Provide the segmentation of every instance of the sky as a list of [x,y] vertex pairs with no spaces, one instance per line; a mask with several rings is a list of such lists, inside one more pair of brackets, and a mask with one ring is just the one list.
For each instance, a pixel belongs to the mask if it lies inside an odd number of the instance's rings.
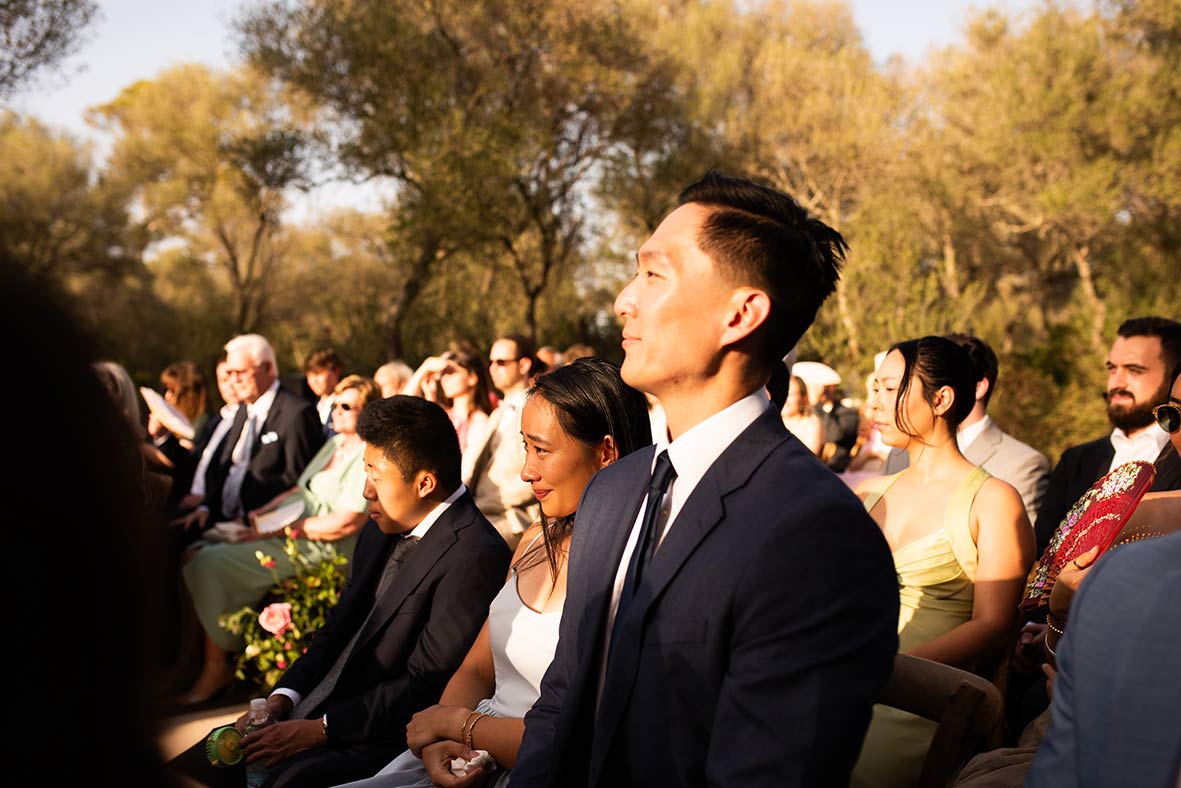
[[[195,62],[227,68],[237,61],[231,29],[233,20],[247,3],[235,0],[98,0],[102,19],[90,28],[86,45],[64,63],[61,73],[51,75],[15,97],[9,104],[18,112],[35,116],[49,125],[67,130],[78,138],[95,141],[101,154],[105,140],[84,122],[85,109],[114,99],[123,88],[178,63]],[[997,6],[1016,12],[1034,5],[1035,0],[851,0],[854,17],[874,58],[880,62],[896,55],[917,62],[932,48],[956,43],[970,9]],[[313,214],[338,202],[349,185],[331,185],[306,198],[301,213]]]

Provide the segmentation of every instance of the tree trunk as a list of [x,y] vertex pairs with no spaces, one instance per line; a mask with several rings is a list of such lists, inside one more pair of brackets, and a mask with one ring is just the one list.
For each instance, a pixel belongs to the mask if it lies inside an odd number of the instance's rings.
[[432,265],[442,256],[439,241],[434,237],[428,237],[422,241],[418,255],[413,264],[400,292],[387,309],[385,330],[386,334],[386,360],[403,360],[405,352],[402,335],[403,324],[410,307],[417,298],[428,281]]
[[839,315],[848,337],[848,349],[851,360],[859,362],[862,354],[859,330],[852,318],[847,302],[845,276],[838,279],[836,291]]
[[1089,258],[1089,246],[1076,246],[1071,255],[1080,279],[1083,293],[1092,308],[1091,323],[1091,342],[1093,350],[1101,356],[1107,352],[1104,336],[1107,314],[1107,308],[1105,303],[1098,293],[1094,281],[1093,270]]
[[957,302],[962,294],[958,282],[958,271],[956,250],[950,233],[943,233],[943,287],[948,297]]
[[526,295],[527,299],[526,314],[527,337],[533,342],[535,346],[538,344],[537,329],[537,320],[536,316],[537,308],[537,304],[541,293],[541,289],[526,289]]

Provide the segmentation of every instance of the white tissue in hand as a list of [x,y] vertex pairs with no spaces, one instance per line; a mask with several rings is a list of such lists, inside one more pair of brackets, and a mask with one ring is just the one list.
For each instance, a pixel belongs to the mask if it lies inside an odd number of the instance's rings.
[[449,766],[451,773],[456,776],[465,776],[472,770],[485,766],[492,766],[493,760],[489,752],[485,750],[475,750],[476,754],[472,759],[468,760],[457,758],[452,759]]

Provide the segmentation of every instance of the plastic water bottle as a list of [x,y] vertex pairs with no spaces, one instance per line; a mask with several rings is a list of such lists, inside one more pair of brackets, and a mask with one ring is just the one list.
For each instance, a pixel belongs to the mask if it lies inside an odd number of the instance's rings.
[[[245,730],[247,734],[272,724],[275,720],[268,708],[266,698],[256,698],[251,700]],[[268,770],[265,765],[265,759],[261,759],[246,764],[246,782],[247,788],[260,788],[268,776]]]

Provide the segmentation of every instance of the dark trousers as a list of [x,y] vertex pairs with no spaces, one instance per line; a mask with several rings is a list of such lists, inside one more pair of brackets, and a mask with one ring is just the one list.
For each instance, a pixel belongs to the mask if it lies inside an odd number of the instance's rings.
[[[379,741],[346,746],[316,747],[301,753],[273,767],[265,784],[266,788],[321,788],[373,776],[405,749],[404,743],[392,741]],[[210,788],[242,788],[245,784],[245,767],[243,762],[231,767],[213,767],[205,756],[204,738],[169,762],[168,767],[202,786]]]

